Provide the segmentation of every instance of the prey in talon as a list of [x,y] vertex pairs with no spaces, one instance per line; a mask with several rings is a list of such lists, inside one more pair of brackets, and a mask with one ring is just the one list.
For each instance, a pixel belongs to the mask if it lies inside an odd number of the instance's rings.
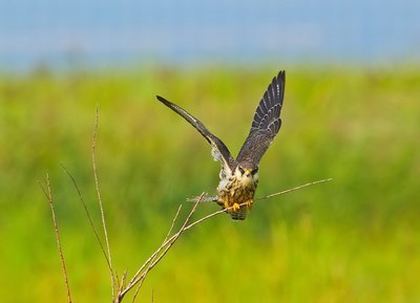
[[[285,84],[285,72],[281,71],[273,79],[266,90],[256,109],[251,126],[250,131],[237,157],[233,158],[227,146],[216,136],[207,129],[202,122],[182,108],[160,96],[156,96],[158,100],[181,116],[195,128],[208,142],[211,146],[211,151],[213,158],[221,163],[221,169],[219,175],[220,181],[217,187],[217,196],[203,196],[200,201],[205,202],[216,202],[230,214],[232,219],[237,220],[244,220],[246,217],[254,202],[254,197],[258,182],[258,176],[259,162],[266,151],[279,131],[281,124],[280,114],[283,103]],[[191,200],[196,201],[201,197],[196,197]]]

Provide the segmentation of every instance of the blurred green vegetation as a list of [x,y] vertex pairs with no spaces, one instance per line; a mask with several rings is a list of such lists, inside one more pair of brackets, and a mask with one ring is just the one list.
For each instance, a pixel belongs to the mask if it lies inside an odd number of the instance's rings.
[[[392,71],[327,68],[288,70],[282,130],[261,163],[259,195],[268,194],[321,178],[332,177],[335,181],[258,203],[246,221],[233,223],[228,216],[217,217],[186,233],[146,281],[141,296],[143,301],[150,301],[152,289],[158,302],[420,302],[420,192],[419,188],[420,166],[420,73],[406,69]],[[110,302],[110,290],[106,264],[90,230],[74,188],[60,166],[65,165],[76,178],[95,218],[99,222],[90,158],[91,137],[97,103],[101,109],[98,139],[98,169],[108,222],[115,267],[121,273],[125,268],[131,274],[160,243],[180,202],[203,191],[213,192],[218,181],[218,163],[211,161],[208,144],[185,122],[153,99],[157,93],[185,107],[196,115],[236,153],[247,134],[255,107],[267,85],[278,70],[267,68],[256,70],[220,68],[191,70],[153,68],[131,71],[78,72],[57,75],[44,69],[25,75],[0,75],[0,261],[0,296],[4,302],[65,302],[65,294],[48,207],[38,184],[46,171],[50,173],[75,302]],[[196,216],[216,210],[216,205],[202,205]]]

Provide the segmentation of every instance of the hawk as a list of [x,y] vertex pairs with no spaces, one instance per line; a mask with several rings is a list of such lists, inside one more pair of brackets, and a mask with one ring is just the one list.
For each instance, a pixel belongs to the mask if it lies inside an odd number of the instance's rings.
[[227,146],[215,135],[208,130],[202,122],[182,108],[160,96],[156,96],[158,100],[181,116],[195,128],[208,142],[211,146],[211,151],[213,158],[221,163],[221,169],[219,174],[220,182],[217,188],[217,195],[214,197],[208,197],[207,200],[216,202],[228,212],[233,220],[244,220],[253,204],[254,200],[254,196],[258,183],[258,176],[259,162],[277,134],[281,126],[280,112],[282,107],[285,87],[285,71],[281,71],[272,80],[259,103],[254,115],[250,131],[237,157],[233,158]]

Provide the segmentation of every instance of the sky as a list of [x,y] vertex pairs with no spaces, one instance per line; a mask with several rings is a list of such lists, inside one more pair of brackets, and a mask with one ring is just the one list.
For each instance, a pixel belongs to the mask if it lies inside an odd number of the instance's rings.
[[0,69],[30,69],[41,63],[56,66],[77,63],[95,66],[117,66],[134,62],[180,64],[208,64],[214,62],[228,62],[232,64],[242,64],[281,61],[296,63],[306,62],[328,64],[377,64],[420,61],[420,1],[416,0],[345,0],[341,1],[325,0],[312,1],[294,0],[275,1],[271,0],[252,1],[248,0],[180,0],[176,1],[108,0],[0,0]]

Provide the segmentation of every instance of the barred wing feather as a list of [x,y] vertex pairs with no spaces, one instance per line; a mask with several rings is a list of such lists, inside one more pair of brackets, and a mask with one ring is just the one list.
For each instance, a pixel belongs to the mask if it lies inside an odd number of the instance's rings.
[[285,71],[280,71],[278,75],[274,77],[264,94],[255,112],[250,131],[248,136],[238,155],[237,160],[239,162],[247,161],[257,165],[278,132],[281,126],[280,114],[283,102],[285,86]]

